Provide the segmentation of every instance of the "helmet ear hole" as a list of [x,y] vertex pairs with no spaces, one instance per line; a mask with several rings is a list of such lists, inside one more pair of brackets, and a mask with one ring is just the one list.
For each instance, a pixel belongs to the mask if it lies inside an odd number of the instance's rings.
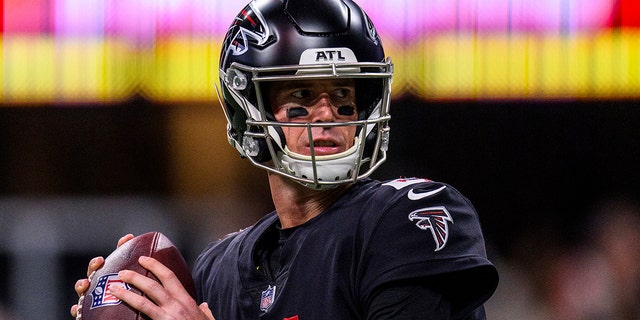
[[268,147],[263,139],[258,140],[258,149],[259,147],[258,155],[254,157],[254,160],[258,162],[263,163],[268,161],[271,160],[271,155],[269,151],[268,152]]
[[[264,163],[272,160],[272,154],[268,143],[271,143],[271,147],[277,152],[276,148],[280,148],[279,146],[285,147],[286,143],[283,131],[281,127],[273,126],[272,129],[276,132],[276,137],[272,132],[269,136],[275,139],[268,139],[272,142],[268,142],[267,138],[253,138],[243,137],[242,146],[243,149],[248,149],[253,150],[249,156],[249,152],[244,152],[254,161],[260,163]],[[254,126],[247,130],[259,136],[264,136],[264,128]],[[279,137],[279,142],[273,144],[273,140],[277,140]]]
[[[252,150],[251,155],[246,152],[248,156],[255,161],[261,163],[267,162],[272,159],[271,153],[267,144],[266,140],[263,138],[256,138],[258,139],[244,137],[243,142],[243,149],[248,149]],[[254,133],[258,133],[261,129],[254,128],[249,131]]]

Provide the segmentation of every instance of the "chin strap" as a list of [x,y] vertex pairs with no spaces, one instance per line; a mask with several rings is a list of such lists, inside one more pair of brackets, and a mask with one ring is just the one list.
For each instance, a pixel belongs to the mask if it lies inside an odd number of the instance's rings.
[[[284,151],[277,154],[285,170],[291,175],[295,177],[294,179],[300,183],[308,187],[315,189],[331,189],[336,187],[340,184],[333,184],[329,182],[345,181],[352,180],[357,170],[356,166],[359,153],[357,152],[360,145],[357,138],[354,144],[350,149],[337,154],[318,156],[307,156],[292,152],[285,146]],[[295,179],[300,177],[300,180]]]

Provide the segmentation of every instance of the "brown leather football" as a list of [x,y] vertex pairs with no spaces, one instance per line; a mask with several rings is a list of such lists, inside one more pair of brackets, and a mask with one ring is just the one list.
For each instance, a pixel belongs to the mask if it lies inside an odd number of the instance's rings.
[[159,232],[149,232],[131,239],[112,252],[105,260],[104,265],[89,277],[90,287],[80,299],[77,319],[90,320],[98,319],[103,320],[128,320],[149,319],[147,316],[135,310],[109,293],[109,286],[123,286],[132,292],[141,293],[138,289],[119,280],[117,273],[123,269],[132,270],[158,281],[152,273],[139,265],[138,260],[139,256],[148,256],[156,259],[172,270],[190,295],[195,299],[195,286],[188,266],[178,249],[166,236]]

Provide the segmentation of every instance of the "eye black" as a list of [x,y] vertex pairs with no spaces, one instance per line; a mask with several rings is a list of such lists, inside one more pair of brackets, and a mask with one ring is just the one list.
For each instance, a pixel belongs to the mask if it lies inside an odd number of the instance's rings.
[[286,112],[287,118],[291,119],[299,117],[304,117],[308,115],[309,114],[307,110],[305,108],[301,107],[293,107],[295,108],[290,108],[286,110]]
[[338,114],[345,116],[351,116],[355,114],[355,108],[352,106],[348,106],[340,106],[338,109]]

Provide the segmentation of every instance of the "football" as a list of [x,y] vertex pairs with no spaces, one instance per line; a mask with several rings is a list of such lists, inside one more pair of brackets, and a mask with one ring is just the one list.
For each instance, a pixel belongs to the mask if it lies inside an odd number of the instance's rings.
[[102,267],[96,271],[89,277],[90,287],[80,299],[78,303],[79,307],[76,319],[89,320],[99,319],[110,320],[116,319],[127,320],[149,319],[147,316],[135,310],[111,294],[109,290],[110,286],[119,286],[124,287],[128,290],[141,294],[139,290],[119,280],[117,273],[123,269],[132,270],[158,281],[152,273],[139,265],[138,260],[139,256],[148,256],[156,259],[172,270],[190,295],[195,299],[195,286],[187,263],[175,245],[163,234],[159,232],[149,232],[133,238],[119,247],[106,258]]

